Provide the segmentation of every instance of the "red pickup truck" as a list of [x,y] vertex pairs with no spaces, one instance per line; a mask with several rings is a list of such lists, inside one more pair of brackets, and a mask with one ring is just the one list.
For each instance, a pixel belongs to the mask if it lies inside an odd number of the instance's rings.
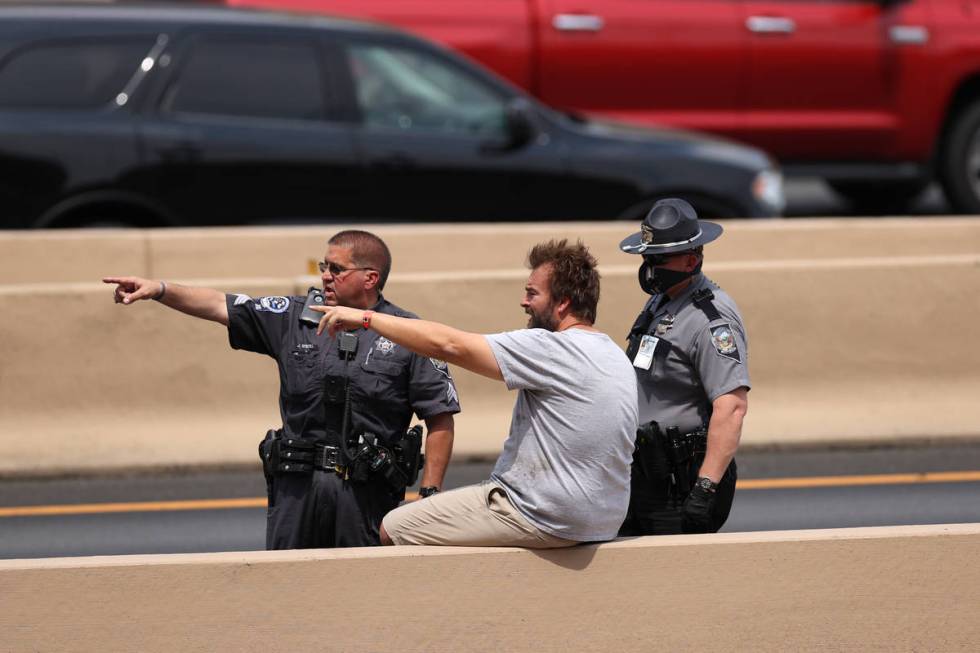
[[868,210],[897,210],[932,180],[938,178],[955,210],[980,214],[980,0],[225,0],[229,4],[284,8],[377,19],[414,31],[467,53],[552,106],[644,124],[669,125],[717,133],[764,148],[778,158],[786,174],[823,177],[837,190]]

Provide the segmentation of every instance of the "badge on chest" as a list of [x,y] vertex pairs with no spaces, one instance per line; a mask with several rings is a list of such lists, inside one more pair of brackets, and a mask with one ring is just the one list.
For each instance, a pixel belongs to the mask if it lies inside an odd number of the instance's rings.
[[655,328],[655,332],[656,336],[665,336],[673,327],[675,319],[673,315],[668,313],[668,314],[661,318]]

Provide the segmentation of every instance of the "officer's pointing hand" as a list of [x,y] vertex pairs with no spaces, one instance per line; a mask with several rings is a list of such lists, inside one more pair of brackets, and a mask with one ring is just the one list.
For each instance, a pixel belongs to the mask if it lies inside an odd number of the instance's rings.
[[151,299],[160,295],[162,287],[161,282],[135,277],[106,277],[101,280],[107,284],[116,284],[113,293],[115,303],[130,304],[139,300]]
[[317,330],[317,335],[321,335],[326,329],[332,338],[340,331],[345,330],[352,330],[360,326],[364,312],[363,310],[339,306],[310,306],[311,310],[318,312],[324,313],[324,315],[320,320]]

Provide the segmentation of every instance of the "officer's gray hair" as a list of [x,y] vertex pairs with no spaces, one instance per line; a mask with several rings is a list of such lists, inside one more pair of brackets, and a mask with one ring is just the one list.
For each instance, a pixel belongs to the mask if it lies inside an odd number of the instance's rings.
[[378,291],[382,291],[389,275],[392,262],[391,254],[387,246],[381,238],[369,232],[361,230],[345,230],[334,234],[327,244],[350,249],[354,265],[358,267],[365,267],[377,270],[379,274]]

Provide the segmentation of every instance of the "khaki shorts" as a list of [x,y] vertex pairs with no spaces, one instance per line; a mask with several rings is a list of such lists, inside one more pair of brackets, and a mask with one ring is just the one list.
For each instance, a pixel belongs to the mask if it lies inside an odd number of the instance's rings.
[[383,527],[394,544],[401,545],[498,546],[510,546],[530,548],[553,548],[573,546],[579,542],[553,536],[535,527],[514,507],[502,487],[491,481],[484,481],[478,485],[468,486],[438,494],[403,505],[388,513],[383,520]]

